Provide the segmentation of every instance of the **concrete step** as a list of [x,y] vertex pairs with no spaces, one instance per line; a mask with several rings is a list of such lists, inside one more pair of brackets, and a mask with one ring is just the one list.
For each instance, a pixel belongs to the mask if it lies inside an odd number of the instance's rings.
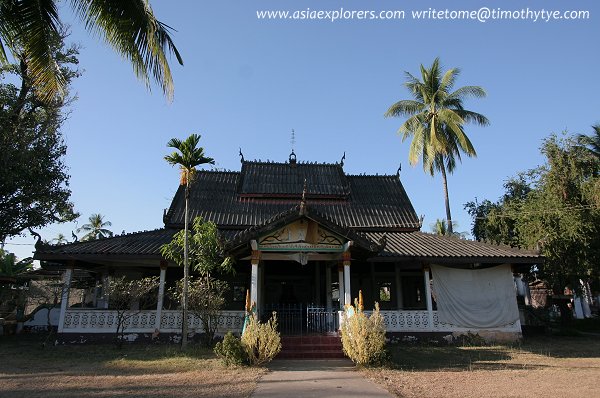
[[276,358],[283,359],[331,359],[344,358],[342,346],[340,337],[336,335],[308,335],[304,336],[285,336],[281,338],[282,346],[282,350]]

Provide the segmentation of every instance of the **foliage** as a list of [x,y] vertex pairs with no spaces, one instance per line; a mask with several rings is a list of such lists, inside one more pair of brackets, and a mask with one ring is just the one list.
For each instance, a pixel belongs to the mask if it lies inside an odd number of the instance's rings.
[[[193,181],[196,171],[196,167],[203,164],[214,164],[214,159],[204,156],[204,149],[198,146],[201,136],[196,134],[191,134],[188,138],[183,141],[176,138],[171,139],[166,145],[177,150],[164,158],[170,165],[178,165],[180,168],[180,185],[185,185],[185,205],[183,239],[180,246],[183,252],[183,256],[178,255],[177,244],[174,243],[172,247],[167,246],[166,253],[162,255],[168,259],[174,260],[184,268],[182,303],[183,318],[187,320],[188,302],[188,295],[189,273],[190,268],[189,261],[189,203],[190,187]],[[185,348],[187,344],[187,331],[188,327],[187,322],[183,322],[182,329],[182,347]],[[164,245],[161,249],[161,254],[163,251]]]
[[359,310],[359,306],[357,302],[354,307],[350,306],[352,315],[345,311],[343,316],[341,328],[341,336],[344,353],[355,363],[359,365],[367,365],[375,363],[385,354],[385,327],[383,318],[379,312],[379,305],[375,302],[375,308],[371,315],[367,316],[364,312]]
[[[195,279],[191,278],[189,283],[188,298],[189,310],[201,320],[203,327],[206,346],[210,346],[214,339],[225,302],[224,293],[228,288],[227,283],[207,276],[202,276]],[[181,301],[183,293],[183,280],[179,280],[177,285],[169,290],[172,297],[176,300]]]
[[473,217],[473,234],[478,239],[486,239],[532,249],[539,249],[546,260],[534,270],[537,276],[546,281],[556,294],[561,294],[567,285],[578,291],[580,287],[579,280],[595,280],[600,274],[600,198],[599,194],[600,178],[597,173],[600,165],[597,159],[572,136],[553,134],[542,142],[541,152],[546,158],[546,164],[522,174],[505,184],[506,194],[497,202],[484,201],[480,204],[471,202],[465,206]]
[[201,136],[197,134],[191,134],[188,138],[183,141],[173,137],[167,144],[168,147],[176,149],[176,151],[171,154],[164,157],[165,160],[172,166],[176,165],[180,167],[181,173],[181,179],[180,184],[186,186],[193,182],[196,171],[196,167],[205,164],[214,164],[214,159],[209,157],[205,156],[203,147],[198,146]]
[[[68,114],[68,108],[73,98],[67,95],[50,101],[41,101],[38,92],[31,82],[29,58],[17,57],[18,64],[6,65],[0,69],[0,77],[4,82],[0,83],[0,148],[0,163],[2,171],[0,175],[0,243],[8,237],[17,235],[28,228],[39,228],[54,222],[73,221],[77,216],[70,201],[69,176],[64,160],[66,149],[60,129]],[[79,73],[76,67],[78,63],[78,50],[76,46],[67,46],[63,43],[67,33],[63,33],[52,38],[51,57],[58,67],[67,89]]]
[[27,271],[32,269],[33,265],[33,259],[30,257],[17,261],[16,255],[5,250],[0,248],[0,276],[15,277]]
[[88,219],[89,223],[85,224],[81,227],[77,229],[77,232],[83,232],[87,233],[80,239],[83,241],[87,241],[101,239],[113,236],[113,232],[105,228],[110,226],[113,224],[109,221],[104,221],[104,216],[98,213],[91,215]]
[[240,338],[236,337],[230,330],[224,337],[223,341],[216,344],[214,350],[215,354],[222,360],[225,366],[232,366],[230,365],[238,366],[246,364],[248,361],[248,357]]
[[454,84],[461,71],[456,67],[442,73],[439,58],[436,58],[430,68],[420,65],[421,79],[407,72],[405,85],[414,99],[408,100],[401,100],[393,104],[385,113],[385,117],[408,117],[397,132],[402,135],[402,141],[412,136],[409,152],[409,163],[415,166],[422,159],[424,170],[433,176],[436,170],[440,172],[443,180],[448,232],[453,233],[447,185],[446,171],[452,174],[456,165],[456,160],[461,160],[461,151],[468,156],[476,156],[476,151],[464,131],[464,125],[469,122],[484,126],[490,123],[484,115],[464,109],[463,101],[470,97],[482,98],[486,95],[484,89],[478,86],[465,86],[454,90]]
[[109,308],[117,312],[117,327],[115,333],[115,341],[118,347],[122,347],[127,321],[142,310],[152,304],[156,303],[157,291],[159,280],[157,276],[128,280],[124,275],[123,277],[110,278],[107,285],[106,294],[109,300]]
[[[189,263],[192,269],[196,271],[203,276],[209,276],[213,274],[223,274],[233,272],[233,259],[225,254],[218,233],[217,225],[212,222],[205,221],[200,217],[196,217],[193,222],[191,234],[188,234],[189,254]],[[175,234],[171,242],[164,244],[161,248],[161,254],[165,259],[170,260],[179,265],[183,265],[184,259],[185,234],[183,230]]]
[[[75,0],[69,2],[76,16],[83,22],[86,29],[102,38],[120,55],[131,63],[135,74],[149,86],[149,74],[154,78],[168,97],[172,99],[173,89],[172,75],[167,60],[166,52],[174,54],[180,64],[183,62],[169,34],[171,27],[157,20],[148,1],[144,0],[114,1],[110,2]],[[8,60],[7,49],[16,57],[22,57],[27,59],[31,82],[39,93],[40,98],[45,101],[59,98],[64,94],[66,81],[54,59],[50,55],[52,51],[52,37],[59,34],[63,26],[58,11],[58,1],[54,0],[41,1],[37,0],[5,0],[0,3],[0,64],[5,65]]]
[[247,354],[250,365],[257,366],[267,363],[274,359],[277,354],[281,351],[281,338],[277,328],[277,318],[274,311],[272,316],[266,323],[261,323],[255,314],[249,316],[244,333],[241,337],[241,341]]

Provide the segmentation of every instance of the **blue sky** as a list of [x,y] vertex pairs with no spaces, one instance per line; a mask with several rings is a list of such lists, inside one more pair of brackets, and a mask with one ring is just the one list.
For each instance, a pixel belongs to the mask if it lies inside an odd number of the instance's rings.
[[[296,131],[295,151],[299,161],[337,162],[346,151],[346,173],[394,174],[402,162],[401,179],[418,214],[425,216],[423,230],[429,231],[436,218],[444,218],[441,178],[427,176],[419,165],[410,168],[407,157],[409,142],[402,143],[396,131],[404,119],[384,119],[383,114],[393,102],[410,97],[403,86],[405,70],[417,75],[421,63],[428,65],[439,55],[445,67],[461,67],[462,73],[456,85],[480,85],[488,91],[488,98],[467,101],[467,108],[485,114],[492,123],[486,128],[468,126],[466,130],[479,154],[476,159],[465,159],[449,179],[450,200],[459,231],[470,231],[471,221],[462,204],[476,198],[494,200],[503,193],[502,184],[508,178],[543,162],[538,150],[542,139],[552,132],[590,133],[592,124],[600,122],[597,39],[600,35],[600,6],[593,1],[542,0],[520,1],[505,0],[471,1],[282,0],[156,1],[151,1],[157,17],[178,30],[173,36],[186,64],[182,67],[172,62],[175,85],[175,100],[169,104],[155,86],[150,94],[134,76],[130,66],[63,10],[64,19],[72,23],[72,40],[81,43],[80,65],[85,74],[73,84],[79,97],[63,130],[68,147],[66,162],[70,169],[72,198],[81,216],[78,222],[50,226],[40,231],[45,239],[53,239],[60,231],[68,236],[93,213],[105,214],[115,233],[161,228],[162,216],[178,186],[178,171],[163,160],[170,137],[184,138],[194,131],[201,134],[205,152],[216,159],[218,169],[239,170],[239,147],[247,159],[286,161],[291,150],[291,129]],[[590,10],[589,20],[539,22],[507,20],[482,23],[474,21],[411,21],[410,11],[424,9],[476,10],[483,6],[508,10]],[[406,19],[399,21],[268,21],[256,19],[256,10],[333,10],[342,7],[347,10],[406,10]],[[27,236],[10,240],[6,248],[23,257],[32,252],[34,239]]]

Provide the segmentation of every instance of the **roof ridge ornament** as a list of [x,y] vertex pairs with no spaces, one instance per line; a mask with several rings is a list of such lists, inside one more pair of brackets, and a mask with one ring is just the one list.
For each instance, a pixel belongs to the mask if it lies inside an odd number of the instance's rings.
[[399,179],[400,176],[400,173],[402,169],[402,164],[400,163],[396,173],[396,175]]
[[244,163],[245,159],[244,160],[244,156],[242,152],[241,147],[239,149],[239,155],[241,159],[240,160],[241,163]]
[[344,150],[343,155],[340,162],[340,166],[343,167],[344,165],[344,161],[346,158],[346,154]]
[[304,182],[304,183],[302,195],[300,206],[300,215],[304,215],[305,213],[306,202],[307,184],[307,180],[305,177]]

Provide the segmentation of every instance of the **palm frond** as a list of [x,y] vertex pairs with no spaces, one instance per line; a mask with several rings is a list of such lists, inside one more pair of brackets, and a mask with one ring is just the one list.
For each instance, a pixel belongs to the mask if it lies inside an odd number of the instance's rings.
[[[17,59],[23,62],[26,67],[27,74],[26,78],[30,79],[40,99],[48,101],[55,97],[64,95],[64,89],[65,81],[56,62],[53,57],[51,45],[52,38],[59,35],[61,25],[54,0],[7,0],[0,3],[0,22],[2,26],[0,33],[6,45]],[[6,52],[2,44],[2,55],[0,60],[4,63],[8,61]]]
[[174,54],[180,64],[184,63],[169,34],[170,27],[157,20],[147,0],[71,0],[71,3],[77,14],[83,21],[87,30],[100,36],[122,56],[132,64],[134,72],[145,84],[150,90],[150,74],[152,76],[168,99],[172,99],[174,89],[171,72],[167,59],[167,53]]
[[426,105],[421,102],[413,100],[400,100],[391,106],[383,116],[387,117],[410,116],[423,111]]

